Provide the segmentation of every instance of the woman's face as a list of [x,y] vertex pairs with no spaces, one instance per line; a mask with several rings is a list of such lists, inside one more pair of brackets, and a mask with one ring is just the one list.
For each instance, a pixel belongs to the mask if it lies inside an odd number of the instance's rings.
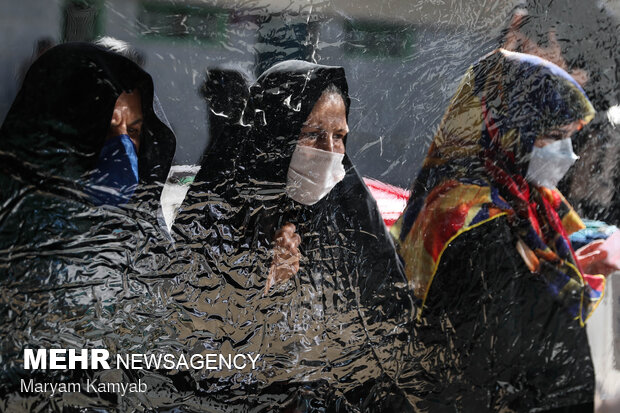
[[116,102],[112,117],[108,134],[108,139],[123,134],[128,135],[138,151],[140,146],[140,137],[143,121],[143,117],[140,92],[137,89],[128,93],[122,92]]
[[316,149],[343,154],[345,153],[345,138],[349,130],[346,118],[346,107],[343,99],[341,95],[337,93],[323,93],[319,99],[315,104],[307,119],[303,124],[298,142],[298,145],[312,147]]
[[583,125],[583,121],[576,121],[569,124],[559,127],[553,129],[547,132],[536,139],[533,146],[541,148],[545,146],[558,140],[569,138],[576,132],[581,129]]

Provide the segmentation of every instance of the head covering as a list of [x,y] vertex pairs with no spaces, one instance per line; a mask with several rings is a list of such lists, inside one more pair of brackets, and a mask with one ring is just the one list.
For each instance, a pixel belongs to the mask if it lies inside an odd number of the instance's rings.
[[[328,86],[335,85],[342,94],[348,117],[350,102],[348,95],[348,86],[343,68],[319,65],[303,61],[286,61],[275,65],[261,75],[251,89],[251,102],[245,113],[253,119],[253,138],[247,150],[247,159],[252,165],[252,176],[256,179],[264,179],[274,183],[286,183],[288,167],[302,127],[319,98]],[[346,164],[352,167],[345,154]]]
[[[208,105],[209,144],[200,162],[200,168],[189,188],[172,227],[173,238],[183,244],[187,240],[199,241],[195,245],[204,256],[210,255],[219,247],[230,250],[233,246],[223,246],[232,241],[231,236],[220,236],[224,234],[233,234],[238,228],[238,214],[243,203],[239,196],[237,185],[238,163],[240,150],[244,145],[251,126],[242,120],[249,95],[249,81],[240,69],[221,68],[208,70],[201,92]],[[217,227],[222,230],[213,230]]]
[[[257,227],[249,226],[253,233],[261,233],[266,244],[270,244],[274,233],[283,224],[288,221],[295,222],[302,211],[320,211],[329,206],[335,209],[334,205],[349,202],[346,198],[354,198],[358,201],[371,200],[370,208],[379,213],[369,192],[345,153],[343,163],[346,170],[345,178],[333,188],[329,194],[312,207],[305,207],[290,199],[285,193],[289,165],[304,123],[324,91],[332,84],[341,92],[345,105],[347,118],[349,112],[350,100],[348,96],[348,86],[343,68],[320,65],[302,61],[292,60],[278,63],[263,73],[251,88],[250,98],[245,114],[253,126],[250,138],[245,146],[240,163],[246,175],[244,186],[249,197],[258,201],[256,208],[268,210],[277,210],[278,214],[261,214],[263,219],[256,222]],[[373,228],[383,231],[382,225]],[[370,221],[375,220],[372,211]]]
[[[138,88],[141,94],[143,116],[144,120],[138,157],[139,181],[142,186],[165,182],[174,155],[175,138],[165,119],[155,113],[161,111],[154,99],[152,77],[126,58],[93,45],[84,43],[69,43],[52,48],[33,63],[15,100],[0,130],[0,147],[3,171],[24,184],[45,185],[47,189],[77,196],[84,184],[83,179],[94,168],[108,131],[115,103],[120,93]],[[161,187],[151,190],[148,196],[158,200],[161,191]]]
[[513,232],[520,240],[516,247],[531,271],[545,274],[550,289],[583,323],[601,298],[600,277],[595,277],[593,289],[587,284],[574,256],[568,235],[583,227],[583,223],[557,190],[532,186],[524,178],[536,138],[555,128],[575,122],[585,124],[593,118],[594,110],[580,86],[564,71],[555,65],[537,57],[498,49],[481,60],[468,71],[453,98],[430,148],[422,169],[412,187],[412,194],[405,212],[393,230],[400,240],[400,252],[406,263],[406,273],[416,295],[423,304],[444,251],[451,241],[461,234],[501,216],[507,216]]
[[[201,91],[208,105],[209,144],[200,162],[200,169],[197,174],[184,204],[198,201],[195,196],[209,191],[221,194],[225,192],[224,182],[233,183],[236,175],[236,159],[247,135],[249,125],[243,124],[243,115],[249,96],[250,81],[240,69],[222,69],[209,69]],[[201,219],[197,215],[194,219]]]
[[249,95],[250,81],[246,74],[239,68],[214,68],[207,71],[205,81],[202,86],[201,93],[208,106],[209,138],[209,144],[201,162],[201,171],[208,174],[209,167],[208,158],[211,153],[223,154],[228,150],[228,159],[232,159],[238,150],[240,141],[230,132],[242,124],[242,117]]

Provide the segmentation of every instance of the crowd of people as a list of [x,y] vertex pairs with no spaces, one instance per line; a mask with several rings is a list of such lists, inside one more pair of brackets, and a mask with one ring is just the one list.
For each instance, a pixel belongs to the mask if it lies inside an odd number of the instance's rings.
[[[500,48],[483,57],[466,72],[441,121],[423,164],[412,171],[411,195],[400,219],[388,232],[376,202],[347,154],[348,116],[351,99],[344,68],[296,60],[274,64],[251,85],[236,73],[212,72],[208,100],[220,118],[211,123],[211,142],[172,226],[162,222],[160,196],[174,157],[175,137],[156,96],[152,77],[129,56],[104,44],[68,43],[51,47],[32,63],[0,131],[0,231],[1,393],[4,408],[92,408],[98,411],[165,408],[192,411],[416,411],[433,412],[514,411],[593,412],[595,375],[584,325],[603,297],[606,277],[618,269],[597,240],[575,249],[570,235],[586,227],[570,201],[592,217],[617,225],[617,188],[612,185],[604,199],[582,191],[598,175],[583,172],[562,180],[577,159],[572,140],[579,140],[579,171],[594,164],[592,139],[602,143],[607,128],[601,115],[611,105],[607,88],[599,89],[607,72],[577,66],[558,44],[558,24],[541,25],[536,10],[517,9],[503,36]],[[260,353],[257,370],[153,372],[120,370],[115,380],[148,382],[148,395],[95,394],[43,396],[22,392],[19,379],[34,376],[56,381],[90,378],[111,380],[107,371],[23,371],[23,348],[107,348],[116,353]],[[532,26],[543,32],[544,42],[532,34]],[[600,179],[613,180],[614,168]]]

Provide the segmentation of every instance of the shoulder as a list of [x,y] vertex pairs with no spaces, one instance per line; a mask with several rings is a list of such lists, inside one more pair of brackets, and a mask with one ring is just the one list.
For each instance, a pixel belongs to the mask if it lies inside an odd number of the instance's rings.
[[482,224],[472,228],[464,232],[453,240],[448,246],[446,250],[466,249],[472,251],[476,251],[483,250],[487,251],[499,248],[503,249],[509,247],[516,250],[515,246],[517,241],[511,230],[507,217],[505,216],[499,216]]
[[517,250],[517,238],[512,231],[506,216],[500,216],[467,231],[455,238],[446,248],[438,269],[460,270],[458,272],[481,273],[516,272],[529,271]]
[[499,316],[502,312],[510,312],[511,305],[522,308],[520,304],[527,296],[534,301],[543,287],[528,269],[516,248],[517,239],[512,233],[506,217],[502,216],[465,232],[453,240],[445,250],[429,290],[425,306],[426,318],[449,314],[453,322],[478,319],[482,314]]
[[517,238],[513,234],[505,216],[501,216],[469,230],[455,238],[446,248],[439,264],[433,285],[435,287],[445,283],[464,283],[463,288],[471,288],[483,280],[515,278],[516,275],[530,273],[516,249]]

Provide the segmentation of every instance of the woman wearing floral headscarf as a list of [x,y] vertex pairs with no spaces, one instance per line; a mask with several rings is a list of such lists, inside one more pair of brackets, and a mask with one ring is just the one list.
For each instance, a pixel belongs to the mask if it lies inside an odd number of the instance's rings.
[[572,248],[567,235],[583,227],[582,222],[555,187],[576,158],[572,150],[570,136],[593,118],[594,110],[580,86],[562,69],[538,57],[499,50],[482,59],[467,72],[445,115],[413,188],[407,209],[393,230],[398,239],[407,274],[420,308],[416,330],[417,363],[413,371],[418,385],[414,387],[420,411],[593,411],[594,375],[584,323],[601,299],[605,280],[604,275],[590,275]]

